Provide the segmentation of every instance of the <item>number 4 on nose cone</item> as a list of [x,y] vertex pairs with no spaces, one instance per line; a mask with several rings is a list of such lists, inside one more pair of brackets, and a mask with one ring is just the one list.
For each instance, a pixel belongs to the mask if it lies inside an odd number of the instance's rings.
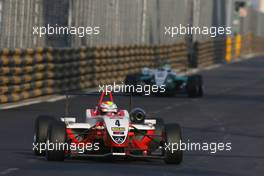
[[121,121],[117,120],[115,121],[115,125],[119,127],[120,126],[120,122]]

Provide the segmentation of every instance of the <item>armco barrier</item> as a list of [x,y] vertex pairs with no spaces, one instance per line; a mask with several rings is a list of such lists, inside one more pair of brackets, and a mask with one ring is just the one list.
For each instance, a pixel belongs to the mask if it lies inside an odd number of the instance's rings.
[[[18,101],[30,98],[72,90],[83,89],[105,84],[110,84],[114,82],[121,83],[124,79],[126,75],[138,72],[144,67],[157,67],[162,61],[171,64],[172,68],[180,72],[188,71],[190,65],[191,65],[185,42],[178,44],[173,44],[157,46],[145,46],[141,45],[125,46],[103,46],[59,49],[55,48],[20,49],[10,50],[5,48],[0,51],[0,104],[5,103]],[[238,57],[253,53],[263,53],[264,49],[264,39],[249,34],[244,36],[229,37],[225,40],[214,39],[209,41],[196,43],[195,47],[195,66],[199,68],[208,66],[216,63],[229,62]]]

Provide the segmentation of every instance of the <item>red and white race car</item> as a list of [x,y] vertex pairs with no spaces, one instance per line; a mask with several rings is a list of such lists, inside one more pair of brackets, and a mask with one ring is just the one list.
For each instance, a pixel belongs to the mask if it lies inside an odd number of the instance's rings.
[[164,124],[162,119],[152,119],[146,118],[146,113],[140,108],[133,109],[129,114],[127,110],[118,109],[114,103],[112,93],[110,92],[108,101],[104,101],[107,92],[102,92],[99,103],[95,108],[90,109],[86,109],[86,119],[85,123],[77,123],[76,118],[70,117],[64,117],[59,120],[51,116],[43,115],[39,116],[35,122],[35,127],[33,147],[35,155],[42,156],[46,156],[47,160],[52,161],[62,161],[68,157],[107,157],[107,156],[143,158],[158,158],[163,159],[167,163],[177,164],[181,163],[183,156],[182,151],[178,149],[181,141],[181,127],[177,124]]

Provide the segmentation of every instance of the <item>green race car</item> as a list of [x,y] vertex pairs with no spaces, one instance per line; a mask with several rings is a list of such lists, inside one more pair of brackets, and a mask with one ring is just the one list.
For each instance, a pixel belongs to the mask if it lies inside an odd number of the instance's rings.
[[172,71],[169,65],[165,65],[157,69],[143,68],[141,72],[142,73],[131,74],[126,76],[125,81],[124,80],[125,85],[135,86],[139,86],[139,85],[143,87],[147,85],[150,86],[155,86],[154,90],[159,90],[157,91],[152,91],[152,93],[157,93],[167,95],[174,95],[177,93],[186,93],[190,97],[202,97],[203,95],[203,85],[202,76],[197,74],[187,76],[183,75],[179,76],[181,75],[176,74],[176,72]]

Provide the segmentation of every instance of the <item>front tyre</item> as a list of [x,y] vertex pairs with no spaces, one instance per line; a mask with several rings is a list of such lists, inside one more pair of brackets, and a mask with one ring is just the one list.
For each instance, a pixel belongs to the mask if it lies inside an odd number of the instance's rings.
[[56,121],[55,117],[46,115],[41,115],[37,117],[35,121],[34,134],[34,144],[39,146],[37,147],[39,148],[34,148],[34,154],[38,156],[43,156],[45,155],[45,151],[40,150],[40,145],[46,143],[48,128],[50,123]]
[[46,145],[46,157],[48,161],[63,161],[65,157],[65,151],[68,144],[66,142],[66,126],[64,122],[56,121],[58,122],[51,123],[48,130],[48,133]]
[[[164,155],[165,153],[165,160],[164,158],[165,163],[170,164],[179,164],[182,162],[183,158],[183,152],[184,151],[180,150],[180,141],[182,140],[181,131],[181,127],[177,124],[169,124],[165,125],[165,142],[168,147],[169,145],[169,148],[165,148]],[[172,145],[174,146],[178,146],[178,149],[176,150],[172,149]]]

